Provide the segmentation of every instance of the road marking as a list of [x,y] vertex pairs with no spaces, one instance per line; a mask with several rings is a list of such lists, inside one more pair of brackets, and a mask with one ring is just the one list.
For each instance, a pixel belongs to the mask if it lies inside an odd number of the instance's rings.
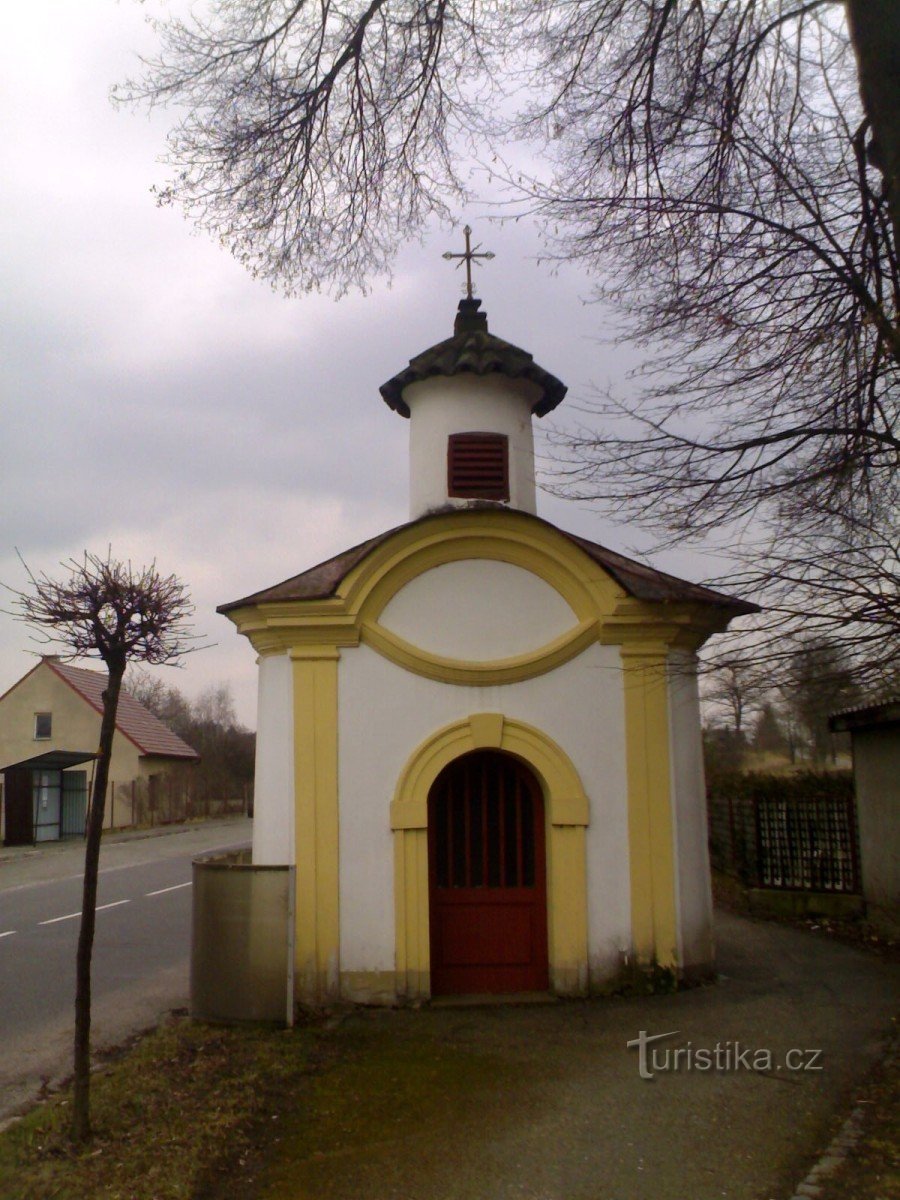
[[82,916],[80,911],[37,923],[41,926],[49,925]]
[[[73,913],[37,923],[41,926],[49,925],[67,920],[76,918],[82,916],[81,911]],[[124,899],[114,902],[97,906],[95,911],[99,912],[108,909],[129,903],[131,899]]]
[[192,881],[156,890],[145,894],[146,897],[155,896],[192,886]]
[[17,932],[14,930],[10,930],[8,931],[0,932],[0,938],[5,938],[13,935]]

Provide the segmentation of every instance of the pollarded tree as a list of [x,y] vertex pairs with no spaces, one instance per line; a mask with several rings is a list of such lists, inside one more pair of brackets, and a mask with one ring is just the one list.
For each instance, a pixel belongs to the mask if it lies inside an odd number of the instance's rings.
[[15,593],[14,614],[38,631],[42,641],[59,646],[69,658],[96,657],[103,661],[108,677],[104,691],[101,727],[87,827],[81,923],[77,950],[74,1055],[73,1140],[81,1143],[90,1137],[90,1075],[91,963],[94,938],[99,859],[110,761],[122,680],[129,663],[172,664],[195,647],[187,621],[193,609],[183,585],[175,576],[161,577],[154,564],[138,570],[113,558],[110,550],[105,558],[85,552],[82,562],[68,561],[69,576],[61,581],[29,572],[30,589]]
[[[187,115],[171,135],[172,182],[161,198],[179,202],[256,272],[289,289],[330,286],[339,291],[387,269],[397,244],[466,195],[462,171],[472,142],[496,158],[511,137],[530,136],[549,175],[515,182],[521,202],[556,230],[555,254],[586,264],[623,316],[625,332],[648,350],[640,397],[600,402],[584,434],[571,440],[562,486],[677,540],[727,528],[734,546],[749,522],[765,532],[748,551],[751,584],[768,586],[771,554],[789,562],[825,536],[860,549],[896,544],[900,348],[898,239],[900,194],[900,6],[893,0],[476,0],[215,0],[207,17],[160,23],[161,55],[124,96],[186,105]],[[884,561],[883,639],[897,637],[898,607],[890,554]],[[794,607],[814,607],[821,573],[797,580]],[[507,115],[524,95],[524,112]]]

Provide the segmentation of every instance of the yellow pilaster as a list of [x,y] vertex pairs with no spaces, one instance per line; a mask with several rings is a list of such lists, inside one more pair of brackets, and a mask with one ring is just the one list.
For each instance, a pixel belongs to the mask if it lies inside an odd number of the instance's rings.
[[296,891],[295,996],[305,1004],[323,1004],[339,997],[339,892],[337,694],[338,650],[334,647],[302,647],[290,652],[293,665]]
[[667,648],[659,643],[635,643],[621,645],[624,685],[629,824],[632,925],[634,948],[638,961],[646,966],[655,960],[660,966],[675,968],[678,964],[678,946],[670,759],[667,672],[666,666]]

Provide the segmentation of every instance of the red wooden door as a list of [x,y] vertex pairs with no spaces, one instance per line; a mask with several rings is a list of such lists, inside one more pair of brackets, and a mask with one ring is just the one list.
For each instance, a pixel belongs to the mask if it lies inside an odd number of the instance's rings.
[[543,796],[535,776],[516,759],[495,751],[479,751],[461,757],[445,767],[429,793],[429,884],[432,994],[447,994],[546,990],[549,985],[547,943],[546,880]]

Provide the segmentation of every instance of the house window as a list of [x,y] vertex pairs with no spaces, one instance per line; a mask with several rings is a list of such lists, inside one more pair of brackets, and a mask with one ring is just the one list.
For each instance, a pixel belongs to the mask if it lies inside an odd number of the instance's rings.
[[469,432],[450,435],[448,446],[448,496],[453,497],[498,500],[509,500],[508,439],[504,434]]
[[52,713],[35,713],[35,719],[34,736],[35,740],[44,740],[52,738]]

